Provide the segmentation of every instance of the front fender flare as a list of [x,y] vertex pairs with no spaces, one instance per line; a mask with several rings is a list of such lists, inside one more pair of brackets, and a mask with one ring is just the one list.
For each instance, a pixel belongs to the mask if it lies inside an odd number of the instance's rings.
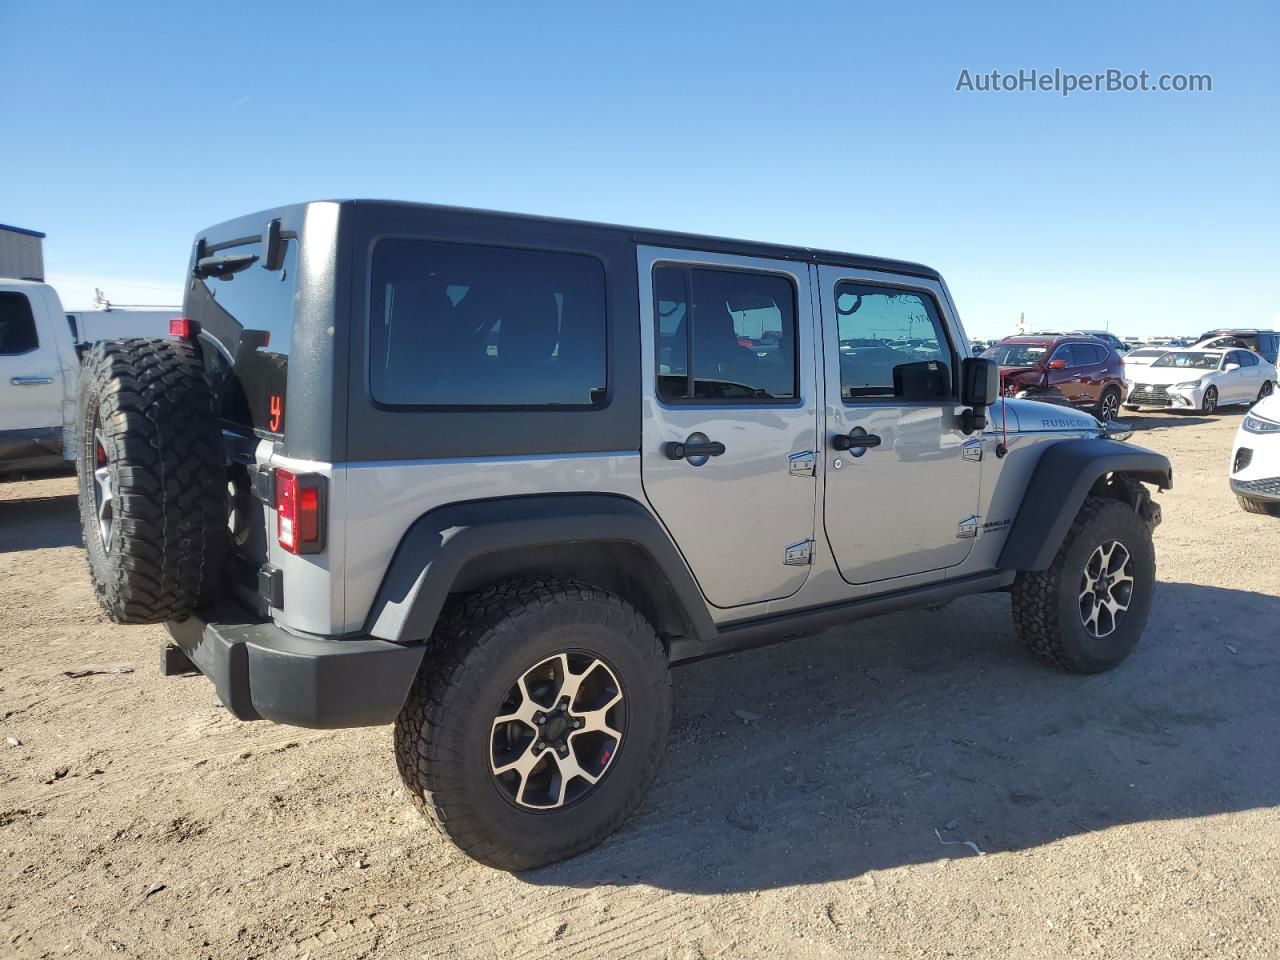
[[1033,472],[1016,517],[997,564],[1001,569],[1022,570],[1045,570],[1051,565],[1086,497],[1099,479],[1111,474],[1121,474],[1166,490],[1172,487],[1172,466],[1165,456],[1143,448],[1104,438],[1065,440],[1052,444],[1041,456]]
[[679,612],[694,638],[707,639],[716,633],[704,599],[680,553],[653,515],[638,502],[622,496],[603,494],[552,494],[465,502],[427,512],[407,529],[387,570],[366,621],[366,633],[387,640],[416,641],[429,637],[448,597],[467,565],[485,557],[542,547],[555,548],[571,544],[622,544],[642,551],[665,582],[660,585],[680,608]]

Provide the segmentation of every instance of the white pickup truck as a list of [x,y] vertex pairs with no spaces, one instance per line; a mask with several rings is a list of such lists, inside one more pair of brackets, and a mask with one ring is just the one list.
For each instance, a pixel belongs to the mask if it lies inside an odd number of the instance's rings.
[[75,403],[82,351],[98,339],[166,336],[177,309],[66,311],[52,286],[38,281],[0,278],[0,474],[63,467],[75,456]]

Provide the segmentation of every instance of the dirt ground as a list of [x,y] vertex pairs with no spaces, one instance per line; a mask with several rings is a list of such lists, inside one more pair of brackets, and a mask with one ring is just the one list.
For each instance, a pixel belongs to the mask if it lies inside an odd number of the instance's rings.
[[389,728],[320,732],[236,721],[216,705],[212,686],[201,677],[163,679],[157,672],[162,629],[112,627],[96,611],[79,545],[72,478],[0,484],[0,957],[105,956],[163,957],[740,958],[1015,956],[1280,956],[1280,520],[1241,512],[1225,481],[1237,412],[1211,419],[1162,415],[1138,420],[1138,441],[1172,457],[1177,487],[1160,497],[1166,523],[1156,531],[1160,581],[1151,622],[1136,653],[1114,673],[1085,679],[1043,669],[1018,647],[1003,594],[834,629],[814,638],[677,669],[674,735],[662,774],[637,816],[601,847],[572,861],[516,877],[481,867],[454,853],[410,807],[394,769]]

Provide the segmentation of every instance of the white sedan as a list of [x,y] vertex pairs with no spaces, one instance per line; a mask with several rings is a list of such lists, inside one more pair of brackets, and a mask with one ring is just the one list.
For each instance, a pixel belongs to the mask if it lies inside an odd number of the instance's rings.
[[1168,353],[1173,348],[1165,347],[1142,347],[1132,350],[1123,356],[1126,372],[1126,376],[1132,379],[1129,374],[1139,368],[1146,368]]
[[1237,495],[1241,506],[1247,512],[1280,516],[1280,394],[1273,393],[1254,406],[1245,416],[1235,438],[1230,465],[1230,481],[1232,489]]
[[1245,349],[1214,350],[1174,349],[1154,361],[1149,367],[1126,371],[1125,407],[1129,409],[1150,410],[1161,409],[1194,410],[1208,414],[1223,405],[1252,403],[1273,393],[1277,375],[1275,366],[1260,355]]

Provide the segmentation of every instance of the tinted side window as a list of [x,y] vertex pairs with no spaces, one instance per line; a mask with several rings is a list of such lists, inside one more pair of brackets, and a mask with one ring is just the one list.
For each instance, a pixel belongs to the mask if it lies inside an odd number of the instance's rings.
[[846,400],[881,398],[940,399],[952,397],[952,354],[947,336],[931,297],[872,285],[843,281],[836,285],[835,296],[840,357],[841,395]]
[[658,383],[658,396],[668,401],[790,401],[799,397],[796,358],[797,329],[794,285],[785,277],[741,271],[664,266],[654,269]]
[[578,254],[414,240],[382,240],[375,245],[372,268],[370,376],[373,398],[383,404],[417,406],[601,406],[606,396],[606,311],[604,266],[597,258]]
[[260,241],[219,249],[218,254],[256,258],[240,269],[191,281],[185,302],[185,313],[198,323],[203,333],[217,341],[223,349],[205,347],[206,364],[217,396],[221,398],[221,418],[259,433],[280,436],[285,432],[285,401],[297,278],[298,240],[286,240],[284,261],[280,270],[264,270],[264,251]]
[[1108,352],[1107,348],[1094,344],[1075,344],[1074,351],[1079,363],[1083,365],[1093,365],[1105,363]]
[[13,355],[22,354],[36,349],[39,344],[34,318],[28,298],[24,294],[13,292],[0,293],[0,355]]
[[1251,352],[1241,351],[1240,354],[1244,366],[1248,367],[1258,365],[1258,356]]

